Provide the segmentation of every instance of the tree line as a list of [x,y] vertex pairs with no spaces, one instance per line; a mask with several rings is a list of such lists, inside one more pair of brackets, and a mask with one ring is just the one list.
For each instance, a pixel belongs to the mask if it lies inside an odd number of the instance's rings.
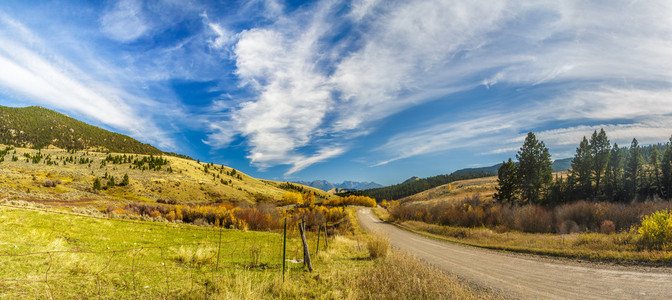
[[516,155],[517,163],[510,158],[498,170],[498,186],[494,198],[500,202],[514,204],[527,204],[556,205],[581,200],[620,202],[639,201],[658,198],[665,199],[672,199],[672,138],[664,145],[640,146],[636,138],[633,139],[629,148],[621,148],[615,142],[612,147],[605,130],[594,131],[590,138],[584,136],[577,148],[567,176],[556,175],[554,180],[552,173],[551,158],[548,149],[542,141],[537,140],[535,135],[530,132]]

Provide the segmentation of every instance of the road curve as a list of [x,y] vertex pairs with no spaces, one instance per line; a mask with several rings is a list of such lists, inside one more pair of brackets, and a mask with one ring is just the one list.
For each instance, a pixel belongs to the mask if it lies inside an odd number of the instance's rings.
[[526,255],[516,255],[450,243],[427,238],[382,222],[368,209],[360,209],[356,213],[361,226],[371,233],[388,235],[393,247],[413,254],[418,257],[435,265],[439,268],[466,280],[487,287],[491,287],[514,297],[540,299],[672,299],[672,269],[664,268],[622,267],[570,262],[551,259],[542,259]]

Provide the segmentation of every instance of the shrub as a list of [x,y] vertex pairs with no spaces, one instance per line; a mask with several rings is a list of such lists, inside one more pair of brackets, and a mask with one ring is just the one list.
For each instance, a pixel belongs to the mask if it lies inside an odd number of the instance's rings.
[[303,204],[303,199],[302,194],[294,192],[287,192],[283,195],[282,200],[282,204],[284,205],[299,204]]
[[520,231],[534,233],[547,233],[553,231],[554,220],[554,216],[541,206],[527,205],[519,208],[516,214],[514,224],[515,228]]
[[650,249],[665,250],[672,249],[672,213],[668,210],[662,210],[653,213],[645,217],[642,221],[641,227],[638,230],[640,236],[639,240],[642,245]]
[[579,201],[574,203],[562,205],[556,208],[556,215],[559,222],[570,221],[574,221],[578,225],[581,230],[588,229],[593,229],[597,230],[600,224],[598,220],[597,211],[595,204],[584,201]]
[[558,229],[558,233],[562,234],[566,234],[573,233],[581,231],[580,230],[579,226],[574,221],[570,220],[566,221],[563,221],[560,225]]
[[63,184],[62,183],[60,180],[56,179],[48,179],[43,182],[43,186],[46,187],[54,187],[59,184]]
[[251,260],[251,267],[254,267],[259,266],[259,262],[261,257],[262,248],[258,245],[254,245],[249,248],[249,249]]
[[602,222],[600,228],[600,232],[604,234],[610,234],[615,233],[616,229],[614,222],[613,222],[610,220],[606,220]]
[[200,247],[200,246],[195,249],[186,246],[182,246],[178,248],[174,256],[174,259],[179,262],[186,264],[197,265],[205,265],[213,263],[216,256],[216,248],[212,247]]
[[374,235],[367,243],[367,247],[369,254],[371,258],[386,257],[388,253],[390,244],[389,238],[382,237]]

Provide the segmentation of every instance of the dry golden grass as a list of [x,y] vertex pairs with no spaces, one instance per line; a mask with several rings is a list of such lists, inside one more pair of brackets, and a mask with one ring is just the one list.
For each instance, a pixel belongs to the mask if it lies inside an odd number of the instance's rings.
[[480,178],[458,181],[436,187],[411,196],[406,197],[399,200],[401,202],[435,201],[452,201],[458,199],[462,199],[466,196],[478,193],[483,198],[489,198],[491,199],[497,185],[497,177],[483,177],[485,178]]
[[[497,185],[497,179],[496,175],[491,177],[487,177],[456,181],[449,184],[443,185],[400,199],[400,202],[409,202],[430,201],[435,202],[460,200],[468,196],[475,194],[479,194],[481,198],[486,200],[491,199],[496,191],[495,188]],[[557,172],[553,173],[553,177],[557,176],[566,179],[568,172],[564,171],[565,172]]]
[[[8,199],[17,199],[33,201],[53,205],[70,206],[93,205],[104,207],[106,203],[122,201],[145,202],[167,201],[175,203],[205,203],[225,200],[236,202],[243,201],[252,202],[260,200],[271,201],[279,200],[286,191],[279,188],[280,182],[255,179],[237,170],[235,176],[225,175],[234,169],[218,165],[210,166],[207,174],[204,170],[207,164],[175,157],[163,156],[169,160],[169,165],[165,166],[159,171],[142,170],[129,168],[131,164],[116,164],[109,163],[101,167],[101,163],[108,154],[104,153],[78,151],[75,155],[60,149],[43,149],[39,151],[45,156],[49,156],[59,164],[47,165],[43,161],[37,164],[26,161],[25,154],[35,155],[39,150],[20,148],[16,148],[16,154],[11,151],[0,165],[0,194]],[[130,179],[130,185],[125,187],[116,186],[99,192],[91,190],[95,178],[102,178],[106,173],[114,178],[118,184],[126,173]],[[72,157],[76,160],[83,158],[92,159],[92,164],[64,164],[58,158]],[[319,196],[328,199],[336,197],[325,192],[309,187],[303,187]],[[44,183],[49,180],[60,181],[55,187],[45,187]],[[18,161],[12,161],[12,156],[19,157]],[[168,167],[172,167],[173,173],[167,172]],[[108,180],[102,179],[103,186]],[[228,184],[223,184],[221,180],[226,180]],[[115,152],[111,155],[123,155]],[[145,155],[137,155],[138,159]]]
[[365,269],[357,279],[359,296],[364,299],[494,299],[501,298],[490,292],[477,289],[461,281],[455,276],[450,276],[435,268],[409,255],[399,252],[393,251],[386,259],[376,260],[375,266]]
[[390,242],[388,237],[385,237],[378,234],[373,234],[367,242],[367,247],[370,257],[373,258],[386,257],[389,251],[390,247]]

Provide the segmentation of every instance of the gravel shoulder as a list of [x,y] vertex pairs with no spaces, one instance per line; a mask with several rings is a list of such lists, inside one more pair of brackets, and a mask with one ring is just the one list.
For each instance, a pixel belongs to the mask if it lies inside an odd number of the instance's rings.
[[370,232],[388,236],[393,247],[413,254],[447,272],[479,285],[501,291],[505,295],[514,297],[543,299],[672,299],[672,270],[668,268],[626,267],[616,267],[602,264],[580,263],[566,260],[546,259],[530,255],[518,255],[455,244],[432,239],[404,230],[383,222],[374,215],[370,209],[360,209],[357,213],[358,220],[363,228]]

